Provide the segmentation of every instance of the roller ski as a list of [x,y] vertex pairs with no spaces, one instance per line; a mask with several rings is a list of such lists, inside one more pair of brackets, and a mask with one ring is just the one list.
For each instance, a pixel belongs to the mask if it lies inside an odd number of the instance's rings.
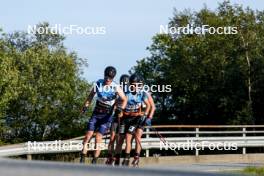
[[85,163],[85,159],[86,155],[82,153],[80,155],[80,163],[84,164]]
[[128,167],[130,163],[129,159],[124,159],[122,163],[122,166],[124,166]]
[[131,164],[132,164],[133,167],[139,167],[139,157],[137,156],[135,156],[134,159]]

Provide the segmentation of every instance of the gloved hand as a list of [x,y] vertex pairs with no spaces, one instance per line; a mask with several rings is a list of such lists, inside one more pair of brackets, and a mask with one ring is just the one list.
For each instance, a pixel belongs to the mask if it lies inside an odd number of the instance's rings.
[[119,107],[117,107],[115,111],[115,112],[114,116],[120,118],[123,116],[123,109]]
[[151,118],[147,118],[145,122],[146,127],[147,126],[151,126]]
[[81,113],[85,114],[84,113],[88,110],[88,107],[84,106],[81,111]]
[[142,115],[144,116],[141,116],[138,122],[139,126],[144,126],[146,122],[147,117],[145,116],[147,115]]

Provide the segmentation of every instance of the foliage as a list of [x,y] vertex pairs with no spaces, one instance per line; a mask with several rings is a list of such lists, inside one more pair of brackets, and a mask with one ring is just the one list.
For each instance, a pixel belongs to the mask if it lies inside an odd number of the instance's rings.
[[244,169],[243,172],[244,174],[248,174],[257,176],[261,176],[264,175],[264,168],[262,167],[248,167]]
[[132,68],[131,72],[138,72],[144,76],[147,84],[159,84],[172,86],[172,92],[162,93],[153,93],[157,103],[159,123],[196,124],[258,124],[264,122],[263,111],[263,103],[262,99],[264,92],[264,59],[263,55],[264,49],[263,41],[264,37],[264,11],[257,11],[237,5],[231,5],[229,1],[225,1],[219,5],[216,11],[212,11],[205,7],[198,12],[186,11],[181,12],[175,11],[174,15],[169,24],[170,27],[186,26],[188,24],[195,26],[207,25],[217,27],[225,26],[238,27],[238,33],[229,35],[207,34],[158,34],[153,37],[153,43],[148,49],[150,52],[150,56],[138,61],[136,66]]
[[[68,53],[63,44],[64,37],[57,34],[53,34],[49,32],[46,34],[39,34],[38,32],[31,34],[20,32],[15,32],[11,34],[4,34],[0,39],[0,73],[1,71],[0,84],[1,91],[0,98],[1,132],[1,139],[7,142],[19,142],[31,140],[64,139],[79,135],[83,133],[84,121],[84,117],[79,116],[79,110],[85,98],[89,85],[85,80],[81,79],[80,74],[80,67],[84,60],[77,57],[76,52]],[[48,23],[41,23],[38,27],[44,26],[48,27]]]

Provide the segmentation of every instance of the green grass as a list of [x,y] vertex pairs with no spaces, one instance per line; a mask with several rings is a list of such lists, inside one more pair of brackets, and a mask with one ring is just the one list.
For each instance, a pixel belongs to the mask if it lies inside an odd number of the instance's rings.
[[248,167],[244,169],[243,172],[243,173],[252,175],[257,176],[264,176],[264,167]]

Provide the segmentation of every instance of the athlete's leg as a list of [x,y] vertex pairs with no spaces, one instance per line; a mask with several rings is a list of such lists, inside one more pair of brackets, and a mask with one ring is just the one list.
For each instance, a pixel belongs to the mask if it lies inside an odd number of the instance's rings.
[[88,149],[88,144],[91,139],[93,135],[94,131],[90,131],[92,130],[88,131],[87,131],[83,140],[83,148],[80,155],[81,155],[80,158],[80,163],[84,163],[85,161],[85,156],[87,155]]
[[129,164],[131,148],[132,148],[132,138],[135,131],[135,128],[134,121],[133,117],[128,117],[124,119],[125,129],[125,138],[126,140],[125,145],[126,143],[125,152],[125,157],[123,161],[122,165],[128,166]]
[[113,158],[114,147],[115,143],[116,135],[115,131],[112,131],[111,129],[110,136],[110,140],[108,146],[108,154],[106,164],[112,164]]
[[121,154],[122,150],[122,147],[125,139],[125,135],[121,134],[119,134],[118,138],[117,136],[116,145],[115,154]]
[[116,136],[116,132],[117,124],[114,120],[114,122],[112,122],[110,130],[110,140],[108,146],[108,154],[107,159],[105,163],[105,164],[109,164],[111,165],[113,161],[113,155],[115,142]]
[[115,166],[119,166],[120,162],[121,155],[122,151],[122,147],[124,142],[125,136],[125,124],[124,119],[120,119],[119,124],[117,129],[116,140],[116,146],[115,150],[114,163]]
[[122,147],[125,139],[126,129],[125,130],[126,126],[126,121],[123,119],[122,119],[119,126],[117,130],[118,130],[117,134],[118,136],[116,138],[116,145],[115,154],[116,154],[120,155],[122,151]]
[[135,152],[139,154],[140,154],[141,150],[141,138],[143,133],[143,129],[142,128],[138,128],[136,131],[135,136],[136,145]]
[[96,126],[98,122],[98,120],[95,114],[93,114],[89,121],[87,125],[87,131],[83,140],[83,148],[82,153],[85,154],[87,153],[87,145],[90,140],[92,137],[95,130]]
[[126,139],[125,155],[125,157],[123,161],[122,165],[128,166],[129,164],[130,158],[130,154],[132,146],[131,144],[132,140],[132,136],[133,138],[132,134],[128,133],[127,132],[125,137]]
[[135,135],[136,146],[135,151],[134,160],[132,161],[132,165],[135,167],[137,167],[139,163],[139,159],[141,150],[142,149],[141,146],[141,139],[143,132],[142,128],[137,128]]
[[111,131],[110,134],[110,139],[108,147],[108,153],[111,154],[114,152],[114,147],[116,139],[116,132],[115,131]]
[[104,136],[99,132],[97,132],[95,138],[95,148],[94,155],[92,160],[92,164],[96,164],[101,151],[102,137]]
[[97,132],[96,135],[95,139],[96,145],[95,144],[96,148],[96,149],[94,153],[94,157],[97,158],[99,157],[101,151],[102,143],[102,139],[103,135],[99,132]]
[[114,121],[111,125],[110,136],[110,140],[108,146],[108,155],[111,156],[112,156],[113,152],[114,152],[114,148],[116,139],[116,132],[118,124],[115,122]]
[[94,155],[92,163],[95,164],[97,160],[100,155],[102,146],[102,139],[104,134],[106,134],[106,133],[109,129],[111,122],[111,120],[109,116],[104,117],[106,118],[100,119],[98,123],[100,124],[98,132],[96,134],[96,150],[94,151]]
[[83,148],[82,152],[83,154],[87,154],[88,148],[88,144],[91,139],[93,135],[94,131],[87,131],[83,140]]
[[97,118],[96,118],[95,114],[93,114],[89,121],[87,125],[87,131],[83,140],[83,148],[81,152],[81,155],[80,162],[83,163],[85,162],[85,157],[87,154],[88,148],[88,144],[90,141],[93,135],[94,131],[96,127],[97,122]]
[[131,148],[132,144],[131,146],[132,138],[132,134],[128,133],[126,135],[126,144],[125,153],[127,153],[127,154],[131,152]]
[[125,135],[123,134],[119,134],[117,138],[116,136],[116,142],[115,155],[113,159],[114,161],[114,165],[119,166],[120,162],[121,155],[122,151],[122,147],[125,139]]

